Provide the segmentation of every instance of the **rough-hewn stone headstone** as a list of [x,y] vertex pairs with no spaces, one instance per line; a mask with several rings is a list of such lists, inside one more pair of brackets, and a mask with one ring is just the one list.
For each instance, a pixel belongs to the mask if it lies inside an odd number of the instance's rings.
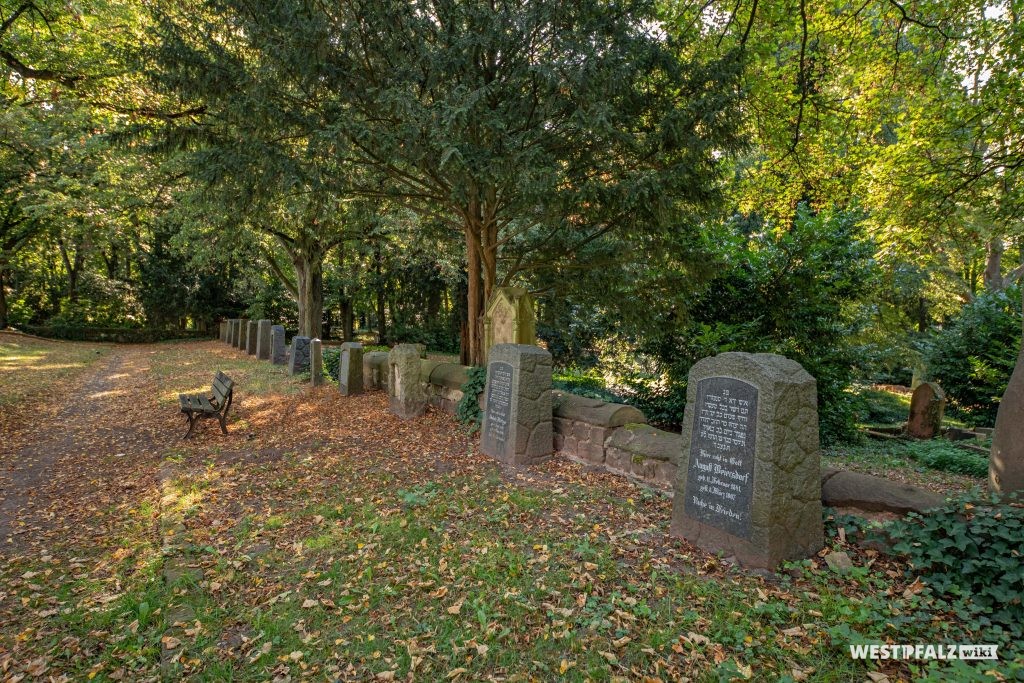
[[998,408],[990,455],[989,484],[991,491],[1005,493],[1019,492],[1024,496],[1024,350],[1022,350]]
[[310,341],[310,364],[311,382],[313,386],[320,386],[324,383],[323,370],[322,341],[317,338],[315,338]]
[[346,342],[341,345],[338,382],[341,394],[347,396],[363,393],[363,349],[361,344],[356,342]]
[[389,371],[389,352],[378,351],[374,352],[363,353],[363,378],[364,388],[368,390],[377,389],[382,389],[387,390],[389,385],[388,379]]
[[491,348],[488,360],[484,415],[481,430],[481,451],[504,462],[512,464],[532,464],[546,459],[553,452],[552,415],[552,357],[547,351],[536,346],[519,344],[498,344]]
[[258,360],[270,360],[271,356],[271,321],[266,319],[262,319],[258,321],[257,327],[256,356]]
[[228,324],[228,335],[226,341],[227,345],[233,346],[236,333],[237,333],[237,329],[238,319],[229,319]]
[[532,298],[525,289],[514,287],[500,287],[495,289],[484,312],[484,344],[485,356],[495,344],[513,344],[536,345],[536,339],[534,306]]
[[258,321],[251,320],[247,322],[246,331],[245,350],[248,355],[255,355],[256,351],[258,324]]
[[311,339],[306,336],[295,336],[292,341],[291,350],[288,361],[288,374],[293,375],[300,374],[310,370],[310,353]]
[[227,321],[222,319],[219,323],[219,329],[218,338],[221,342],[225,341],[227,333]]
[[284,365],[286,362],[286,345],[285,341],[286,337],[283,325],[272,325],[270,331],[271,339],[270,343],[271,349],[270,359],[273,364],[278,365]]
[[683,452],[680,456],[673,508],[672,532],[705,549],[731,556],[747,566],[773,568],[781,561],[811,556],[823,547],[819,438],[815,381],[798,363],[774,354],[725,353],[696,363],[690,371],[683,427]]
[[911,401],[907,432],[911,437],[922,439],[931,439],[940,434],[946,400],[944,393],[940,386],[934,383],[923,382],[913,392]]
[[429,403],[424,380],[421,375],[420,351],[415,344],[399,344],[392,348],[388,357],[389,370],[388,375],[389,408],[392,413],[404,419],[410,419],[424,414]]
[[247,339],[247,333],[249,320],[244,318],[238,320],[238,333],[237,337],[234,341],[234,347],[244,351]]

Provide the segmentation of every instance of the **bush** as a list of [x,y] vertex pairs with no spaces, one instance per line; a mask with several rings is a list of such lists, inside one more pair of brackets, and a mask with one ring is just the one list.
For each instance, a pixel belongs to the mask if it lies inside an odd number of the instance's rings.
[[339,367],[341,355],[341,349],[338,347],[327,347],[322,349],[322,355],[324,374],[329,378],[333,380],[337,380],[339,371]]
[[861,423],[870,424],[896,425],[907,421],[909,414],[909,396],[903,397],[889,391],[861,388],[851,397],[855,410],[856,419]]
[[969,304],[935,336],[926,354],[929,375],[939,382],[945,391],[952,408],[980,424],[994,424],[999,401],[1004,393],[1017,358],[1021,343],[1021,293],[1019,288],[1011,288],[1004,291],[983,293]]
[[482,415],[479,404],[479,396],[484,390],[486,382],[486,369],[481,367],[469,367],[467,371],[467,380],[461,387],[463,395],[456,408],[456,417],[459,422],[469,428],[470,433],[477,431],[480,427]]
[[130,343],[150,343],[173,340],[198,339],[210,339],[216,337],[216,332],[211,331],[207,332],[192,330],[115,327],[88,327],[73,325],[51,325],[45,326],[23,325],[22,331],[41,337],[70,341]]
[[887,532],[891,538],[898,539],[892,551],[906,556],[912,571],[937,594],[956,601],[963,616],[974,621],[977,626],[997,625],[1017,638],[1024,636],[1024,537],[1024,504],[1019,498],[1013,501],[974,494],[962,497],[924,515],[913,513],[889,526]]
[[445,321],[435,321],[421,325],[394,325],[388,332],[388,339],[396,344],[403,343],[420,343],[425,345],[430,351],[442,353],[459,353],[460,340]]

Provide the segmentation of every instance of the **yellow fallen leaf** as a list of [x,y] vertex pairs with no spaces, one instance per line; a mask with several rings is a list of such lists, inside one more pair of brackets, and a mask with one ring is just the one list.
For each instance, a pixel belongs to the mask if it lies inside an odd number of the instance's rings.
[[302,608],[307,609],[311,608],[318,605],[317,600],[311,599],[306,599],[302,604]]
[[446,676],[447,679],[452,679],[456,678],[468,670],[463,667],[459,667],[449,672]]
[[161,638],[162,645],[163,644],[165,649],[169,650],[173,650],[181,645],[181,641],[179,639],[172,636],[166,636],[166,635]]
[[461,611],[464,601],[465,600],[460,600],[447,608],[447,613],[454,615],[458,615]]

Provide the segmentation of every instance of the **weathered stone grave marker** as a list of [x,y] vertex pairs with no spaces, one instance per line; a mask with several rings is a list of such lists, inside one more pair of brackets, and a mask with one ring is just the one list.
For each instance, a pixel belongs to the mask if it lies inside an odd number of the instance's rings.
[[270,331],[271,340],[270,343],[271,350],[270,357],[271,362],[276,365],[284,365],[286,362],[286,357],[287,353],[285,339],[286,339],[285,330],[282,325],[272,325]]
[[236,337],[238,332],[239,319],[229,319],[229,330],[228,334],[227,345],[234,346]]
[[944,393],[939,385],[931,382],[923,382],[917,386],[912,395],[907,429],[907,433],[912,437],[922,439],[932,439],[940,434],[946,400]]
[[1022,350],[998,408],[990,455],[989,486],[992,491],[1007,494],[1018,492],[1024,496],[1024,348]]
[[255,355],[256,351],[258,324],[258,321],[251,320],[247,322],[246,331],[245,350],[248,355]]
[[809,557],[823,547],[819,440],[815,380],[795,361],[773,354],[726,353],[697,362],[690,371],[682,435],[683,451],[680,458],[673,505],[672,532],[709,551],[722,552],[745,565],[771,569],[784,560]]
[[271,321],[266,319],[262,319],[258,321],[257,329],[256,352],[256,356],[258,360],[269,360],[271,356]]
[[236,348],[244,351],[246,342],[248,325],[249,320],[244,318],[238,320],[238,333],[233,345]]
[[409,419],[425,414],[428,403],[428,398],[421,373],[420,350],[416,344],[399,344],[392,348],[388,357],[389,370],[388,375],[389,411],[404,419]]
[[324,381],[323,374],[322,342],[319,338],[315,338],[310,341],[310,362],[311,382],[314,387],[323,385]]
[[495,289],[485,311],[484,318],[484,344],[485,356],[495,344],[513,344],[536,345],[536,325],[533,300],[525,289],[516,287],[500,287]]
[[306,336],[295,336],[292,341],[291,352],[288,361],[288,374],[293,375],[300,374],[310,369],[310,353],[311,339]]
[[346,342],[341,345],[339,364],[339,390],[342,395],[349,396],[363,393],[363,349],[361,344],[356,342]]
[[221,320],[219,323],[219,335],[218,337],[219,341],[224,342],[226,339],[228,324],[226,320]]
[[542,461],[551,455],[553,448],[552,421],[552,357],[547,351],[536,346],[519,344],[497,344],[490,350],[485,391],[485,407],[481,433],[481,451],[501,461],[512,464],[532,464]]

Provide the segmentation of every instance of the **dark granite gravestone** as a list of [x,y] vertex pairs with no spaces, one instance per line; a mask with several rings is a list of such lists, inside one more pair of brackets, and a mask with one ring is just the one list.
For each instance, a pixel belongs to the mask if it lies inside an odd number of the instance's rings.
[[363,393],[363,353],[362,344],[355,342],[342,343],[339,361],[339,390],[342,395],[349,396]]
[[311,382],[314,387],[323,385],[324,381],[323,374],[322,342],[319,338],[315,338],[310,341],[310,364]]
[[285,365],[287,356],[285,339],[286,339],[284,326],[279,325],[273,325],[270,330],[271,338],[271,352],[270,359],[273,364],[278,365]]
[[552,420],[552,357],[546,350],[531,345],[513,344],[496,344],[489,352],[484,414],[481,430],[481,452],[511,464],[532,464],[542,461],[551,455],[553,449]]
[[288,362],[288,374],[293,375],[300,374],[310,370],[310,353],[311,339],[306,336],[295,336],[292,341],[291,350]]
[[256,352],[258,321],[253,321],[251,320],[247,322],[246,331],[245,350],[248,355],[255,355]]
[[390,412],[404,419],[414,418],[425,413],[428,403],[428,399],[424,380],[421,376],[421,352],[417,344],[399,344],[392,348],[388,356],[388,387]]
[[258,321],[257,329],[256,352],[256,356],[258,360],[270,360],[271,356],[271,321],[266,319],[262,319]]
[[784,560],[809,557],[823,547],[819,440],[815,381],[798,363],[774,354],[725,353],[696,363],[690,371],[682,434],[683,450],[680,460],[673,504],[672,532],[707,550],[731,556],[744,565],[771,569]]
[[907,431],[908,435],[914,438],[925,439],[932,439],[940,434],[946,400],[944,393],[939,385],[931,382],[926,382],[919,385],[913,392],[911,400]]

